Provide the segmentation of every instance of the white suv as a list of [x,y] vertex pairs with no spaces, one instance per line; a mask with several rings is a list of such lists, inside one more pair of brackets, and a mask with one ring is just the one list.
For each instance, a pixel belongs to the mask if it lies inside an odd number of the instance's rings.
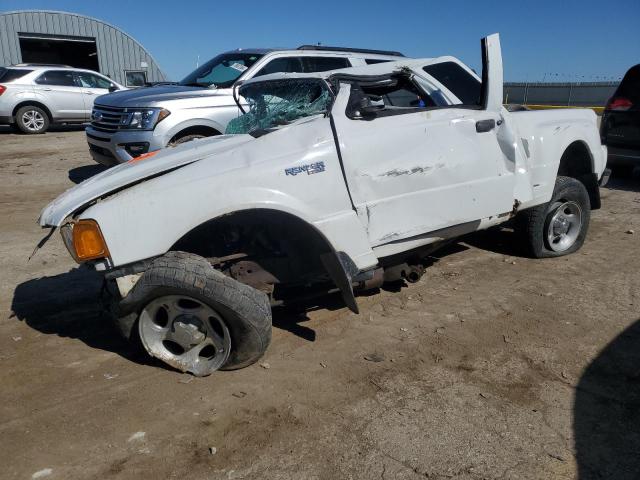
[[52,123],[83,123],[89,121],[94,99],[98,96],[126,88],[106,77],[93,71],[58,65],[20,64],[8,67],[0,67],[0,124],[11,125],[15,124],[22,132],[29,134],[45,133]]
[[144,154],[195,139],[223,134],[229,121],[242,114],[233,98],[238,85],[249,79],[273,73],[313,73],[397,60],[403,57],[399,52],[331,47],[302,46],[292,50],[254,49],[240,49],[220,54],[198,68],[176,84],[158,85],[154,87],[115,93],[102,97],[96,101],[91,124],[86,130],[87,139],[92,157],[99,163],[110,166],[125,162]]

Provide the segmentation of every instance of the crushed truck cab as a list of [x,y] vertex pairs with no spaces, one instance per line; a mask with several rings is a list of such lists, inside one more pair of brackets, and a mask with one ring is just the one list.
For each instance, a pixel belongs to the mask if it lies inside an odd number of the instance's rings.
[[605,170],[606,149],[601,145],[594,112],[585,110],[507,112],[502,105],[502,64],[498,34],[483,39],[483,79],[456,58],[410,59],[314,74],[273,74],[246,82],[238,89],[238,105],[247,112],[229,123],[225,135],[160,151],[153,156],[119,165],[70,189],[44,209],[39,220],[42,227],[60,227],[70,254],[104,272],[113,296],[112,313],[121,332],[128,337],[136,333],[149,353],[178,369],[203,376],[219,368],[238,368],[255,362],[269,345],[271,322],[270,306],[337,289],[351,309],[357,312],[356,291],[380,287],[384,281],[417,281],[426,265],[425,256],[452,238],[511,221],[531,257],[552,257],[571,253],[582,247],[588,228],[591,209],[600,208],[599,182]]

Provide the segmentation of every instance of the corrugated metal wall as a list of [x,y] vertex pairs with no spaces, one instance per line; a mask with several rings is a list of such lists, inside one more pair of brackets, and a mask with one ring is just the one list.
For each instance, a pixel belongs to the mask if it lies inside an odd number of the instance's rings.
[[[36,33],[54,35],[65,35],[95,38],[96,42],[100,72],[125,85],[125,70],[142,70],[146,71],[148,82],[166,81],[165,76],[149,53],[138,43],[125,33],[115,27],[95,19],[72,13],[41,11],[15,11],[17,12],[0,13],[0,66],[22,63],[18,33]],[[144,61],[148,66],[142,67]]]

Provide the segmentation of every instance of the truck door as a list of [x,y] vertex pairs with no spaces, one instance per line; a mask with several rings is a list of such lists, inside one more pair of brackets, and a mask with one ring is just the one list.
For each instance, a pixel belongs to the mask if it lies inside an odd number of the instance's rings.
[[[501,62],[498,39],[494,38],[493,43],[497,42],[497,51],[484,48],[485,79],[495,79],[482,85],[472,72],[453,60],[439,67],[458,91],[456,96],[428,73],[428,65],[411,65],[413,73],[404,68],[387,79],[356,80],[342,85],[333,109],[336,129],[347,181],[354,205],[374,247],[413,239],[431,232],[471,223],[478,225],[480,220],[510,212],[513,206],[513,179],[506,175],[503,152],[496,131],[502,120]],[[435,87],[430,92],[422,83],[430,83]],[[491,39],[485,39],[482,44],[486,47]],[[424,76],[421,82],[417,73]]]

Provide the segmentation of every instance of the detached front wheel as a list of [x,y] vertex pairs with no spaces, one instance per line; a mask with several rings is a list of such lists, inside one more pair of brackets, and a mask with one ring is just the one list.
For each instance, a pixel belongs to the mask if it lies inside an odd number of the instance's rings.
[[206,376],[219,369],[235,369],[247,366],[255,362],[264,354],[271,340],[271,310],[268,298],[264,293],[228,277],[216,270],[203,257],[183,252],[170,252],[155,260],[138,281],[132,291],[118,303],[115,314],[117,326],[128,338],[134,338],[136,330],[143,346],[148,353],[179,370],[199,376]]
[[590,221],[590,202],[588,193],[584,185],[574,178],[561,176],[557,178],[552,198],[549,203],[523,211],[517,219],[517,227],[524,238],[524,242],[529,254],[535,258],[555,257],[570,254],[580,249],[586,237]]

